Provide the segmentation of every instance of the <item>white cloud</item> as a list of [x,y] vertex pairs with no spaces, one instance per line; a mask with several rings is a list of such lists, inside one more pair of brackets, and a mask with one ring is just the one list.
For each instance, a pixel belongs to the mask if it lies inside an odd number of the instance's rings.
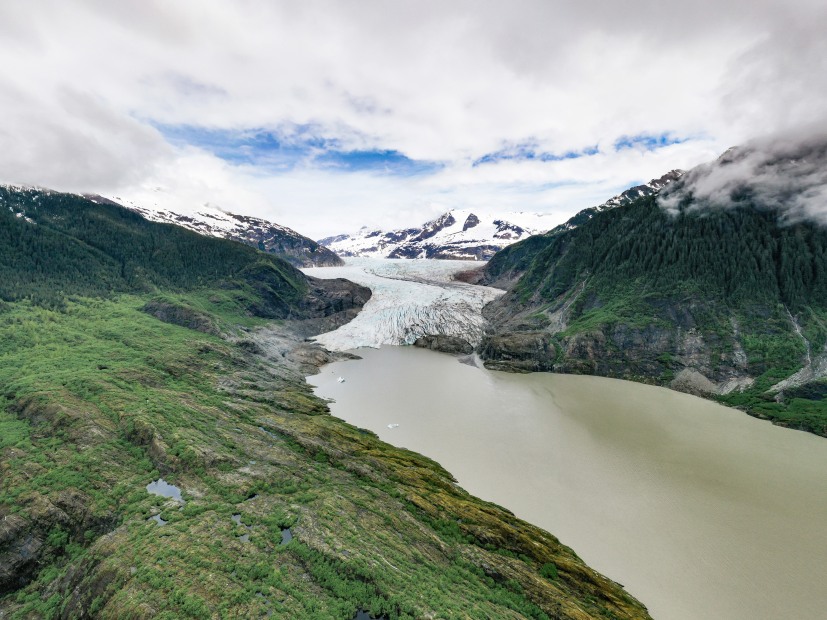
[[788,222],[797,222],[804,219],[827,224],[827,129],[819,125],[786,132],[781,135],[751,141],[743,145],[729,150],[716,160],[693,169],[660,197],[661,207],[677,213],[684,198],[690,193],[694,199],[690,208],[696,209],[713,208],[735,208],[747,202],[754,207],[781,212],[779,217]]
[[[692,3],[585,1],[576,4],[543,0],[438,2],[431,0],[400,2],[282,2],[183,0],[178,2],[11,0],[0,8],[0,180],[155,198],[160,192],[184,206],[209,203],[269,217],[316,237],[368,224],[415,224],[446,206],[501,206],[566,214],[604,199],[630,182],[647,180],[675,167],[690,167],[747,138],[802,122],[822,122],[827,100],[826,8],[821,1],[707,0]],[[410,158],[445,162],[443,170],[415,178],[299,167],[279,174],[229,164],[208,153],[168,145],[152,123],[224,130],[281,129],[292,124],[310,124],[345,148],[397,150]],[[562,153],[599,144],[599,155],[555,162],[509,161],[472,167],[473,160],[508,145],[531,140],[543,152]],[[667,133],[693,140],[648,152],[611,148],[619,136]]]

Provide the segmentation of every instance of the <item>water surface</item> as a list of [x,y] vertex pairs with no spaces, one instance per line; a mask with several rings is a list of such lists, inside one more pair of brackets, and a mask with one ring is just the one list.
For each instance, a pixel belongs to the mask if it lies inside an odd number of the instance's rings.
[[358,350],[362,360],[334,363],[308,379],[321,397],[334,398],[333,414],[376,433],[385,441],[423,453],[445,466],[469,492],[509,508],[520,517],[547,529],[576,551],[591,566],[619,582],[649,607],[653,617],[666,620],[824,618],[827,602],[827,439],[777,427],[708,401],[661,388],[603,378],[544,374],[520,375],[492,372],[456,362],[456,358],[407,346]]
[[162,478],[161,478],[146,485],[147,492],[163,497],[172,498],[182,504],[186,504],[181,495],[181,490],[176,486],[168,483]]

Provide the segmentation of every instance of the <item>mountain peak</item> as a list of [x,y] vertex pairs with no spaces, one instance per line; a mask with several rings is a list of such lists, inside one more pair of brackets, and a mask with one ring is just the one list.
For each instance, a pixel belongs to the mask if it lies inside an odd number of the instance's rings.
[[463,232],[478,225],[480,222],[479,218],[474,214],[470,213],[465,220],[463,227]]
[[582,210],[567,221],[551,230],[549,234],[573,229],[591,219],[595,214],[628,204],[640,198],[657,194],[665,187],[684,176],[686,172],[679,169],[673,169],[663,175],[644,184],[632,187],[613,197],[599,205]]
[[647,183],[630,188],[608,200],[597,208],[601,209],[610,208],[627,204],[639,198],[657,193],[666,186],[684,175],[685,171],[678,169],[674,169],[656,179],[652,179]]
[[99,195],[85,195],[89,200],[121,205],[140,214],[151,221],[174,224],[204,235],[230,239],[256,248],[265,252],[277,255],[298,267],[330,266],[341,265],[342,261],[336,254],[327,248],[289,228],[257,217],[232,213],[207,203],[192,214],[186,214],[148,208],[117,197],[117,201]]
[[487,260],[501,249],[528,236],[548,230],[550,215],[520,212],[489,213],[473,212],[469,209],[452,209],[418,227],[388,231],[373,231],[368,233],[364,227],[354,234],[328,237],[319,241],[343,256],[358,256],[378,258],[418,258],[480,260]]

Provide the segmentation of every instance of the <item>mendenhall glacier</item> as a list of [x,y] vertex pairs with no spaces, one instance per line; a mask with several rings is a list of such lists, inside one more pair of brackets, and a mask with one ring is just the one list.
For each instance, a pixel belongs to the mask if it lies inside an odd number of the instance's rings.
[[344,278],[371,289],[372,297],[355,319],[335,330],[316,337],[315,341],[332,351],[345,351],[362,347],[379,347],[383,345],[408,345],[425,335],[440,335],[461,337],[475,347],[483,336],[484,322],[481,312],[483,306],[503,294],[502,290],[468,284],[454,279],[453,275],[462,270],[479,267],[479,263],[472,261],[348,258],[344,267],[303,268],[304,274],[323,279]]

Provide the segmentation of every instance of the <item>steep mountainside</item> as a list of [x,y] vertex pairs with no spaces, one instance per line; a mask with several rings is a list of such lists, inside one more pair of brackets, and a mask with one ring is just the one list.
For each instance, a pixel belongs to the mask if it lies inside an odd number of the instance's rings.
[[531,235],[548,229],[547,221],[550,216],[531,213],[506,213],[498,215],[473,212],[469,209],[450,211],[420,227],[396,230],[388,232],[364,228],[354,235],[344,234],[326,238],[319,241],[342,256],[357,256],[375,258],[410,258],[488,260],[499,250]]
[[790,222],[780,205],[761,202],[758,193],[739,186],[739,194],[725,206],[697,198],[682,178],[669,188],[669,209],[663,208],[653,194],[610,209],[587,210],[568,225],[507,248],[487,263],[484,281],[509,287],[507,294],[484,309],[492,327],[480,350],[490,368],[598,374],[655,383],[717,398],[775,422],[827,436],[827,384],[821,379],[827,375],[827,230],[802,218]]
[[314,281],[276,257],[230,241],[202,236],[175,226],[150,222],[127,209],[70,195],[8,188],[0,190],[0,605],[1,618],[172,618],[273,617],[350,620],[361,609],[393,619],[482,617],[503,618],[649,618],[644,608],[614,583],[592,571],[554,537],[461,490],[443,468],[419,455],[381,443],[374,435],[329,416],[326,404],[311,393],[302,376],[332,357],[304,338],[350,319],[371,293],[344,280]]
[[[287,227],[258,218],[230,213],[206,206],[191,214],[184,214],[161,210],[155,210],[127,201],[117,201],[116,204],[122,204],[128,208],[139,213],[150,221],[174,224],[205,235],[229,239],[249,245],[262,251],[277,255],[298,267],[317,267],[342,265],[343,261],[331,250]],[[110,200],[99,196],[89,195],[89,199],[96,202],[102,202]]]
[[105,295],[120,292],[149,292],[160,289],[182,291],[218,284],[229,290],[236,287],[239,298],[246,295],[251,299],[250,313],[267,318],[302,318],[311,304],[308,291],[329,286],[325,281],[310,280],[285,261],[232,241],[205,237],[179,227],[154,223],[129,210],[110,202],[99,203],[81,196],[38,189],[0,186],[0,298],[9,301],[25,299],[48,305],[61,305],[68,294]]

